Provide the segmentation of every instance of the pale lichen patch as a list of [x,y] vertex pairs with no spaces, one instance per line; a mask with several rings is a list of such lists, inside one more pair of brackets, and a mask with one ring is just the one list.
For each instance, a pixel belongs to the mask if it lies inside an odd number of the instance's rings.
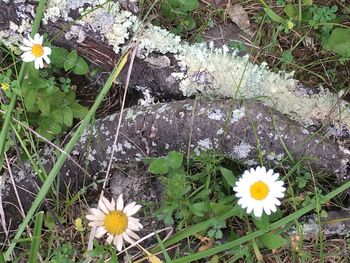
[[208,112],[208,118],[212,120],[215,120],[220,121],[224,119],[224,112],[223,114],[222,110],[218,109],[213,109]]
[[244,159],[248,157],[249,155],[249,154],[253,148],[251,145],[245,142],[242,142],[238,145],[234,146],[233,150],[234,156],[238,158],[239,159]]

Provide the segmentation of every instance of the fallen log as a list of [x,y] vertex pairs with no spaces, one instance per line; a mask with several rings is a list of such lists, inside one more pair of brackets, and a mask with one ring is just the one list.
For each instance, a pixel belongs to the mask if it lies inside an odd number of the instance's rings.
[[[199,94],[210,97],[249,99],[262,101],[266,105],[272,107],[294,119],[306,126],[326,127],[331,135],[338,135],[349,134],[350,124],[350,111],[348,103],[341,99],[341,95],[334,94],[322,88],[311,90],[302,86],[299,81],[293,79],[293,73],[281,72],[275,73],[269,70],[266,64],[256,65],[251,62],[248,56],[240,57],[235,50],[230,50],[226,47],[218,48],[204,43],[191,45],[181,41],[180,37],[170,33],[165,30],[150,24],[144,24],[133,14],[122,9],[117,1],[99,5],[103,1],[48,0],[41,30],[42,33],[47,33],[54,44],[76,50],[98,65],[106,69],[111,69],[116,62],[121,51],[127,48],[135,41],[139,41],[139,50],[130,84],[132,86],[140,86],[148,89],[155,95],[168,98],[177,98]],[[20,44],[23,36],[29,32],[34,13],[36,3],[17,1],[12,2],[4,1],[0,3],[0,17],[2,21],[0,25],[2,41],[9,46]],[[122,84],[125,79],[126,71],[121,79]]]
[[[86,130],[77,144],[60,172],[62,192],[72,193],[80,190],[92,181],[102,177],[114,150],[113,161],[114,166],[123,163],[139,161],[146,157],[154,157],[166,155],[168,151],[173,150],[187,152],[188,150],[198,154],[203,151],[214,151],[249,166],[258,164],[260,157],[266,166],[287,168],[299,161],[312,168],[315,173],[321,173],[334,174],[339,181],[349,180],[350,158],[349,152],[327,138],[321,134],[312,133],[284,115],[258,102],[235,100],[185,100],[148,106],[140,106],[129,108],[124,111],[117,144],[113,146],[114,136],[117,132],[119,114],[110,115],[102,119],[97,120],[95,125]],[[19,167],[13,166],[13,172],[16,176],[15,183],[23,206],[25,210],[29,208],[40,184],[35,173],[31,169],[31,164],[26,165],[27,175]],[[18,204],[11,184],[8,179],[3,194],[4,207],[8,223],[12,219],[12,227],[16,227],[22,220],[17,208]],[[41,153],[41,162],[48,171],[55,161],[53,148],[44,148]],[[87,170],[82,170],[81,166]]]

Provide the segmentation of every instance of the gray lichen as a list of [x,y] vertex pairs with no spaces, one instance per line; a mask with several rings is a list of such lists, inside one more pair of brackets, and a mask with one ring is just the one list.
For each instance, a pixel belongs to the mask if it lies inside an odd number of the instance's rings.
[[[60,17],[68,21],[73,20],[69,16],[70,10],[78,8],[83,17],[75,23],[82,27],[77,31],[77,27],[72,27],[69,34],[77,36],[79,41],[83,40],[85,30],[92,30],[96,32],[112,46],[115,52],[119,52],[126,44],[138,40],[139,44],[138,57],[148,59],[148,55],[154,52],[162,54],[174,54],[178,61],[178,70],[171,75],[180,81],[180,88],[185,96],[189,96],[200,93],[210,97],[219,97],[243,99],[257,99],[296,120],[306,126],[323,123],[331,120],[335,123],[341,123],[350,130],[350,113],[348,103],[339,99],[338,95],[320,87],[320,93],[309,95],[305,90],[298,87],[298,81],[293,78],[293,73],[281,72],[276,73],[269,70],[266,63],[259,65],[251,63],[248,56],[239,57],[236,51],[231,51],[226,47],[214,48],[213,44],[195,44],[181,43],[181,38],[157,26],[142,24],[138,18],[127,11],[121,9],[119,3],[114,2],[83,0],[48,0],[48,7],[45,12],[44,21],[54,20]],[[21,42],[21,36],[29,32],[32,18],[26,10],[31,8],[23,3],[18,6],[18,12],[22,10],[22,20],[21,25],[12,24],[9,30],[2,31],[0,36],[5,43],[17,45]],[[85,3],[90,4],[88,8],[83,7]]]

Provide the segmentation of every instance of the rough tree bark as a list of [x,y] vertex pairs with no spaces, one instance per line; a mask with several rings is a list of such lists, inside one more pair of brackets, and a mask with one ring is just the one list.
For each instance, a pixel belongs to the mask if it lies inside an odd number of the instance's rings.
[[[257,102],[247,101],[213,100],[186,100],[167,103],[163,103],[145,107],[134,107],[126,109],[122,117],[122,122],[117,145],[113,145],[114,136],[117,132],[119,114],[112,115],[97,121],[95,126],[86,131],[71,153],[73,159],[88,170],[84,171],[71,160],[67,160],[60,172],[63,192],[67,191],[66,187],[71,186],[68,191],[75,192],[93,180],[102,176],[106,170],[108,161],[114,148],[114,164],[139,161],[144,157],[152,157],[165,155],[170,150],[185,151],[190,150],[198,154],[202,151],[212,150],[243,163],[254,165],[261,155],[264,163],[273,166],[287,167],[297,160],[303,160],[304,165],[310,165],[315,172],[323,172],[335,174],[339,181],[347,180],[347,166],[343,163],[348,163],[349,155],[340,150],[338,145],[318,134],[311,134],[295,122],[280,113]],[[39,184],[35,175],[28,164],[26,176],[16,166],[12,172],[17,175],[16,184],[22,204],[25,210],[29,208]],[[4,206],[8,223],[12,218],[12,226],[16,227],[21,220],[12,185],[8,184],[3,193]],[[42,162],[48,171],[54,162],[53,149],[45,148],[42,152]]]
[[[266,164],[288,166],[295,160],[302,160],[315,171],[334,174],[339,181],[349,180],[350,171],[349,151],[319,134],[313,134],[294,121],[274,110],[256,101],[206,100],[188,100],[143,107],[134,107],[124,111],[122,124],[117,145],[112,146],[117,125],[118,114],[109,116],[98,121],[81,139],[72,153],[72,158],[88,170],[83,171],[71,161],[67,161],[61,172],[62,186],[69,185],[73,191],[82,189],[82,184],[97,178],[105,169],[113,148],[115,150],[114,163],[121,162],[138,161],[143,157],[164,155],[170,150],[188,151],[188,147],[195,152],[215,150],[247,165],[256,165],[261,156]],[[144,59],[136,59],[130,81],[130,86],[145,86],[151,90],[154,95],[164,99],[183,99],[183,94],[180,90],[180,81],[171,74],[180,72],[178,61],[173,54],[153,54]],[[77,42],[78,38],[67,40],[63,33],[69,27],[67,22],[59,20],[41,27],[41,33],[47,33],[56,45],[76,50],[83,56],[104,69],[110,70],[118,60],[118,56],[108,44],[95,32],[85,31],[85,39]],[[30,205],[40,184],[31,169],[30,165],[26,165],[27,174],[23,172],[20,167],[15,167],[13,171],[16,178],[16,183],[25,211]],[[18,203],[14,195],[13,187],[9,182],[2,194],[8,223],[12,219],[12,226],[14,230],[21,221],[18,210]],[[0,31],[10,28],[9,20],[18,25],[20,18],[17,16],[15,3],[0,2]],[[54,162],[53,149],[47,148],[42,151],[42,161],[48,171]],[[205,73],[193,76],[197,81],[212,77]],[[123,71],[120,81],[125,82],[126,71]]]

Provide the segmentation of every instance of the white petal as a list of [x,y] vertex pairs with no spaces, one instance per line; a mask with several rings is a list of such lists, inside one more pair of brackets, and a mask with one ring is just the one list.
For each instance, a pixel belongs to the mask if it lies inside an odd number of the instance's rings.
[[263,210],[262,206],[259,205],[255,207],[254,210],[254,215],[257,217],[261,217]]
[[112,210],[116,210],[116,204],[114,198],[112,197],[110,202],[110,206]]
[[129,243],[132,244],[135,242],[133,239],[128,236],[128,233],[127,235],[125,231],[122,235],[123,239]]
[[23,43],[26,47],[27,46],[31,48],[33,45],[33,43],[29,40],[25,38],[23,39]]
[[271,210],[269,205],[267,204],[263,206],[263,209],[267,215],[270,215],[271,214]]
[[35,44],[35,42],[33,38],[29,35],[28,34],[28,39],[31,44],[30,46],[33,46],[31,45]]
[[123,212],[127,214],[129,216],[133,215],[138,212],[141,208],[143,206],[139,205],[136,205],[136,202],[133,202],[125,206],[125,209],[124,207]]
[[35,56],[30,52],[32,51],[28,51],[24,53],[21,55],[22,60],[25,62],[31,62],[35,60],[36,59]]
[[98,221],[98,220],[102,221],[104,220],[104,216],[102,217],[98,215],[91,214],[87,214],[89,215],[86,215],[86,218],[91,221]]
[[117,199],[117,203],[116,210],[123,211],[124,205],[123,194],[120,194]]
[[110,209],[109,211],[109,207],[108,209],[103,201],[103,199],[104,199],[106,198],[102,196],[98,202],[98,206],[100,210],[101,209],[105,214],[109,213]]
[[274,171],[271,169],[270,169],[267,171],[267,175],[271,177],[272,175],[273,177]]
[[143,229],[143,225],[138,221],[140,220],[133,217],[128,217],[128,227],[134,231],[140,231],[138,230]]
[[45,55],[44,54],[43,59],[47,62],[45,63],[50,64],[50,62],[51,62],[49,57]]
[[43,68],[43,62],[42,58],[36,58],[34,61],[35,68],[38,69]]
[[37,45],[38,44],[42,45],[43,40],[43,36],[40,36],[39,32],[38,34],[37,32],[34,36],[34,41]]
[[20,46],[20,49],[23,51],[30,51],[33,49],[30,47],[24,46]]
[[108,234],[108,236],[106,240],[107,243],[110,244],[113,242],[114,236],[115,235],[112,235]]
[[247,214],[249,214],[253,211],[254,207],[253,205],[248,205],[247,210]]
[[103,218],[105,217],[105,214],[100,210],[95,208],[91,208],[90,210],[92,214],[99,216]]
[[271,204],[270,208],[273,213],[277,211],[277,209],[275,205]]
[[138,231],[144,227],[138,222],[135,222],[128,220],[128,229],[135,231]]
[[127,235],[129,235],[132,239],[137,240],[141,238],[135,233],[131,230],[130,229],[126,229],[126,231],[125,231]]
[[107,233],[106,229],[103,227],[98,227],[96,230],[95,237],[99,239],[100,238],[105,234]]
[[122,251],[123,243],[123,239],[122,235],[116,235],[114,238],[113,242],[116,247],[118,251]]
[[104,225],[104,221],[90,221],[88,225],[92,227],[96,227],[103,226]]
[[52,53],[51,48],[47,47],[43,47],[44,51],[44,54],[47,55],[51,55],[51,51]]

